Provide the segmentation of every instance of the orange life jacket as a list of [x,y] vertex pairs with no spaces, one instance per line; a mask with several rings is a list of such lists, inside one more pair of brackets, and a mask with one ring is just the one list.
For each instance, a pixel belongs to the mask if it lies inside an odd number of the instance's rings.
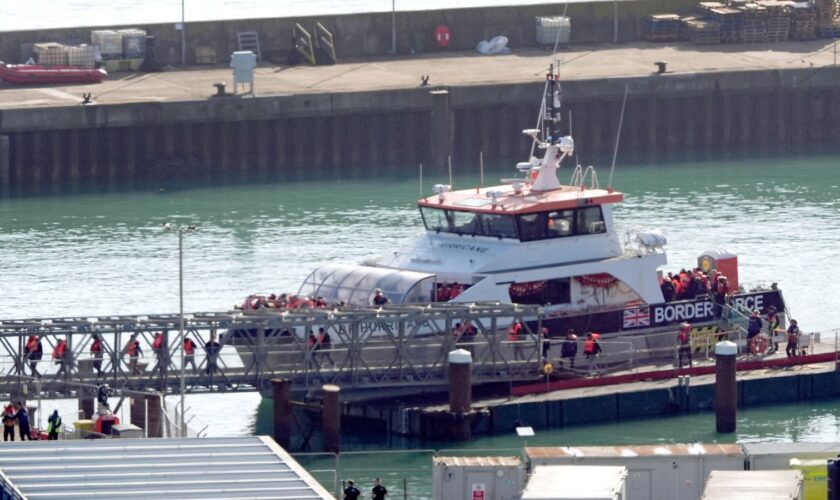
[[38,343],[38,338],[34,336],[32,336],[28,341],[26,347],[27,352],[29,353],[33,353],[37,351]]
[[57,345],[52,355],[53,359],[63,359],[65,355],[67,345],[65,341],[60,341]]
[[163,343],[164,339],[163,335],[159,335],[154,338],[152,346],[153,349],[160,349],[163,347]]
[[136,357],[137,355],[137,350],[139,345],[139,341],[129,341],[129,343],[127,347],[127,351],[128,355],[132,357]]
[[97,353],[102,351],[102,349],[101,340],[97,339],[95,339],[92,343],[90,347],[90,352],[93,353]]
[[185,339],[184,342],[184,350],[187,355],[192,355],[194,354],[195,346],[194,342],[190,339]]
[[688,344],[690,340],[690,333],[691,329],[689,328],[680,328],[678,335],[679,342],[682,344]]
[[584,353],[587,354],[593,354],[595,351],[595,341],[593,340],[586,340],[584,343]]
[[510,327],[508,334],[508,341],[518,341],[520,332],[522,327],[521,323],[517,322]]

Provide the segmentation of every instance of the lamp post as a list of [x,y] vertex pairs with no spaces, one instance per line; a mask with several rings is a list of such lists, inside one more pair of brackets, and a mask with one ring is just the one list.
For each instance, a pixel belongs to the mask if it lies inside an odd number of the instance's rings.
[[185,4],[186,0],[181,0],[181,60],[182,66],[186,64],[186,35],[185,12]]
[[178,236],[179,266],[179,308],[180,326],[178,339],[180,356],[180,411],[179,422],[181,437],[186,437],[185,416],[185,353],[184,349],[185,333],[184,303],[183,282],[183,236],[185,232],[190,232],[195,231],[196,226],[191,224],[187,226],[178,226],[167,222],[164,226],[165,231],[170,232],[176,232]]

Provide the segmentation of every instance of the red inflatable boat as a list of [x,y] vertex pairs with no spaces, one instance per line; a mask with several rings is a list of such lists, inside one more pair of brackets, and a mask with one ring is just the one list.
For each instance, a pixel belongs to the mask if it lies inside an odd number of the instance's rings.
[[7,82],[18,84],[51,84],[60,83],[64,84],[71,83],[83,84],[92,83],[101,83],[108,75],[104,69],[93,69],[71,66],[14,65],[0,64],[0,79]]

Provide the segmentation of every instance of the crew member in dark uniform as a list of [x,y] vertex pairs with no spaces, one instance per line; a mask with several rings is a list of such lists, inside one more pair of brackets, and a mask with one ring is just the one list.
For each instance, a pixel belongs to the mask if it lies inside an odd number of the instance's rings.
[[344,490],[344,500],[356,500],[360,497],[361,493],[359,489],[354,486],[354,482],[351,480],[347,480],[347,486]]

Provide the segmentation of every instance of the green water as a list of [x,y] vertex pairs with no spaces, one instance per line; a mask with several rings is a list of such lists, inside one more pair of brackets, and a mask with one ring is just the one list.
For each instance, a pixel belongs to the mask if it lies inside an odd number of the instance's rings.
[[[220,187],[210,189],[170,188],[140,192],[0,200],[0,319],[175,312],[178,307],[177,238],[161,230],[166,221],[198,224],[198,230],[185,239],[185,306],[188,311],[227,309],[250,292],[295,291],[311,269],[324,262],[356,263],[371,255],[390,252],[421,229],[414,203],[420,192],[417,175],[407,173],[405,177]],[[738,254],[742,282],[779,282],[791,311],[805,331],[830,331],[840,326],[840,291],[833,273],[840,236],[840,156],[772,160],[621,167],[615,173],[613,186],[626,194],[626,201],[616,208],[616,218],[623,229],[661,228],[668,237],[669,271],[693,265],[703,250],[724,247]],[[712,432],[712,415],[703,415],[539,432],[532,444],[582,444],[754,440],[840,440],[836,402],[804,406],[777,407],[741,412],[737,435],[719,437]],[[197,429],[208,425],[209,435],[239,435],[254,432],[257,424],[257,393],[190,396]],[[344,458],[347,473],[365,481],[379,473],[394,487],[404,477],[418,488],[409,498],[421,498],[430,481],[428,453],[423,459],[379,454],[372,457]],[[379,436],[374,433],[349,436],[348,448],[447,448],[464,446],[413,442]],[[521,443],[512,436],[479,439],[468,444],[470,448],[517,448]],[[455,189],[477,185],[478,168],[455,165]],[[437,183],[447,183],[448,178],[425,176],[424,195]],[[512,175],[512,170],[487,175],[488,179]],[[323,460],[309,464],[315,470],[328,468]],[[605,187],[610,172],[603,169],[599,174]],[[68,413],[76,402],[66,402]]]

